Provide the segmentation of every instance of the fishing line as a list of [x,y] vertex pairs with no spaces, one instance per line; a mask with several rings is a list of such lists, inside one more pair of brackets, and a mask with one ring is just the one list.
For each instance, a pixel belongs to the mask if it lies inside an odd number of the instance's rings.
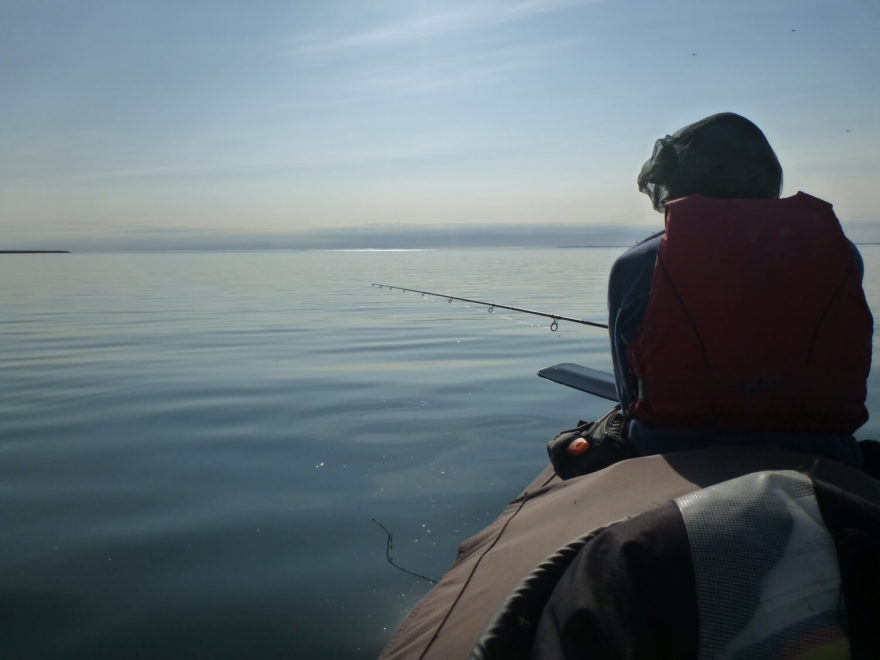
[[[521,315],[517,318],[502,312],[489,312],[498,317],[524,327],[546,329],[550,326],[543,325],[539,320],[533,322],[527,319],[530,317],[524,317]],[[467,303],[461,303],[461,306],[468,310],[477,311],[485,311],[485,308],[478,305]],[[420,298],[424,301],[430,303],[442,303],[442,299],[421,295]],[[405,292],[409,295],[416,297],[418,294],[410,292]],[[453,303],[458,301],[447,300],[446,302]]]
[[443,294],[379,283],[372,283],[372,287],[385,288],[392,290],[398,290],[402,292],[409,292],[441,298],[446,298],[448,302],[459,301],[485,306],[491,314],[496,308],[509,310],[548,318],[552,320],[550,328],[552,332],[558,331],[558,321],[565,321],[605,329],[609,326],[605,324],[584,320],[557,314],[547,313],[519,307]]
[[409,570],[395,563],[391,555],[392,549],[392,534],[383,524],[374,518],[370,520],[380,527],[385,533],[387,537],[386,552],[387,561],[394,567],[401,571],[410,575],[427,581],[434,584],[438,584],[438,580],[426,576]]

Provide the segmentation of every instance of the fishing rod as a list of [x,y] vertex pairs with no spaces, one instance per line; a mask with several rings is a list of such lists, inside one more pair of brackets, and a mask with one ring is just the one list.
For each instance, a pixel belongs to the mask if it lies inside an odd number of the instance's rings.
[[605,329],[607,329],[608,325],[600,323],[579,319],[557,314],[553,314],[512,306],[437,293],[413,289],[378,283],[372,283],[372,287],[385,288],[392,290],[399,290],[403,292],[410,292],[442,298],[446,298],[450,303],[454,300],[487,306],[490,313],[496,308],[510,310],[552,319],[550,330],[554,332],[558,329],[558,321],[562,320],[570,322]]

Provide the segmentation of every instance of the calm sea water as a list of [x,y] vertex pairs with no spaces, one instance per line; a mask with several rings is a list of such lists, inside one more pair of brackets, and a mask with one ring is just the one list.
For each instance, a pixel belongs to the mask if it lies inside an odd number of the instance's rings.
[[[572,361],[610,370],[604,332],[565,322],[552,334],[543,319],[373,288],[372,281],[448,293],[604,321],[606,274],[619,249],[93,254],[0,257],[0,655],[5,658],[275,658],[372,658],[430,584],[396,570],[386,562],[386,536],[372,518],[393,531],[395,561],[418,573],[438,577],[453,561],[458,542],[482,527],[546,464],[545,443],[556,431],[604,412],[608,403],[539,379],[534,371],[553,362]],[[880,304],[880,248],[866,246],[866,282],[873,310]],[[875,371],[870,382],[870,407],[877,414],[858,435],[880,437],[880,390]]]

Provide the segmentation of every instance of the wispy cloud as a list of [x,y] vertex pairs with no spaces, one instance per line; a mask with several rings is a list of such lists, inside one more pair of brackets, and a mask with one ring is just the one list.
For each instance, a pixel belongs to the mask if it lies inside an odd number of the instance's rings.
[[383,95],[396,98],[444,92],[452,90],[480,88],[523,70],[538,67],[555,56],[562,49],[570,45],[571,41],[563,38],[552,41],[538,42],[528,44],[504,45],[493,48],[485,48],[478,54],[455,55],[435,60],[401,64],[395,67],[382,66],[360,74],[356,77],[339,81],[338,96],[363,101],[365,96],[374,97]]
[[521,0],[513,2],[494,1],[469,4],[451,9],[409,17],[364,30],[342,34],[329,34],[325,32],[313,32],[295,37],[292,44],[294,52],[301,55],[313,55],[373,46],[382,46],[423,40],[526,19],[541,14],[545,14],[573,7],[594,4],[602,0]]

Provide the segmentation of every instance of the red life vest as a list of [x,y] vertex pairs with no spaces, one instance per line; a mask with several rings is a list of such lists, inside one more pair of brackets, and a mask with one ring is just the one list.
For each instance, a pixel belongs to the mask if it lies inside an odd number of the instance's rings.
[[783,199],[719,199],[695,195],[666,204],[666,232],[659,246],[649,301],[639,333],[627,351],[632,373],[639,383],[638,397],[630,409],[633,416],[653,425],[852,433],[867,420],[866,382],[870,369],[873,323],[851,248],[829,203],[802,193]]

